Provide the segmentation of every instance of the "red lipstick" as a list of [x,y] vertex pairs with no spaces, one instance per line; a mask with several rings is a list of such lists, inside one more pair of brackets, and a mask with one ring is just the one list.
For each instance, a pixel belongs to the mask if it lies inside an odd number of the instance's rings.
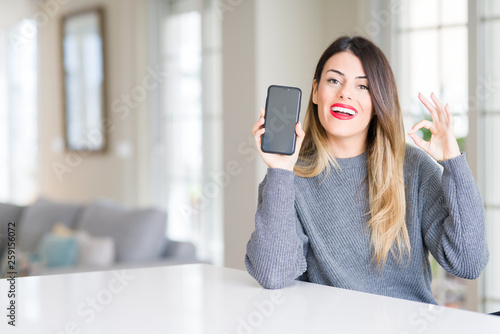
[[330,113],[336,118],[342,120],[349,120],[353,118],[358,114],[357,110],[353,107],[352,106],[340,103],[334,103],[330,108]]

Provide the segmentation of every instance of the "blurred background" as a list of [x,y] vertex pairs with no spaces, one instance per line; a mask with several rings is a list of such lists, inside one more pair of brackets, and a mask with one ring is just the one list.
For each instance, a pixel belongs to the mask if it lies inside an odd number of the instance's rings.
[[[41,197],[60,202],[87,203],[103,197],[130,207],[156,207],[167,214],[166,237],[195,244],[199,260],[242,269],[246,243],[253,229],[258,185],[267,170],[255,150],[250,130],[264,104],[267,87],[272,84],[296,86],[303,90],[302,117],[310,94],[314,68],[323,50],[338,36],[360,34],[375,40],[389,58],[397,78],[406,131],[420,119],[428,117],[417,99],[417,94],[434,92],[451,106],[456,120],[456,135],[482,192],[486,211],[490,261],[481,278],[473,282],[452,278],[434,263],[434,290],[440,304],[486,312],[500,310],[500,242],[500,176],[494,171],[500,164],[500,93],[500,45],[500,2],[492,0],[69,0],[0,0],[0,202],[28,206]],[[102,15],[91,18],[76,15],[97,7]]]

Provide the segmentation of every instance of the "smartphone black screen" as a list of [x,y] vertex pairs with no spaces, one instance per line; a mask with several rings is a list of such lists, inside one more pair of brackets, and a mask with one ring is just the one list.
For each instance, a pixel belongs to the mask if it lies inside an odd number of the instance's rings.
[[261,148],[263,152],[290,155],[294,154],[296,139],[295,126],[299,119],[301,96],[301,89],[294,87],[271,85],[268,89],[266,103],[265,124],[264,122],[265,132],[263,135]]

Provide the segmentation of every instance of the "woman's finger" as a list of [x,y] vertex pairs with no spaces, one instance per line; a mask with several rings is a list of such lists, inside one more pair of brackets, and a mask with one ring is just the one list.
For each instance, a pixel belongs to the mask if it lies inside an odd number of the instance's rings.
[[445,111],[443,110],[445,109],[442,104],[441,102],[434,93],[431,93],[431,98],[433,101],[436,107],[438,115],[441,121],[442,120],[447,120],[447,116]]
[[300,150],[305,134],[305,133],[302,128],[302,126],[300,122],[299,122],[296,124],[295,131],[297,135],[296,144],[296,150]]
[[256,131],[263,127],[264,123],[264,118],[262,117],[255,123],[254,124],[252,128],[252,129],[251,133],[255,135]]
[[260,110],[260,116],[259,120],[253,125],[251,133],[255,135],[255,132],[264,124],[265,120],[265,110],[266,109],[262,108]]
[[419,99],[429,111],[433,120],[439,121],[440,120],[439,115],[436,109],[436,106],[435,106],[422,95],[424,94],[419,93],[418,97]]
[[415,133],[409,133],[409,135],[418,147],[422,148],[425,152],[428,152],[429,148],[429,142],[424,141],[422,138]]
[[265,130],[265,128],[261,128],[256,131],[254,135],[254,139],[258,150],[260,151],[261,150],[262,134],[264,134]]
[[261,128],[256,131],[254,136],[255,138],[260,140],[262,136],[262,134],[266,133],[265,132],[265,128]]
[[265,117],[265,109],[264,108],[260,108],[260,117],[263,118]]
[[296,132],[299,137],[303,138],[305,135],[305,133],[302,127],[302,125],[300,121],[299,121],[296,126]]
[[447,116],[448,123],[452,126],[453,126],[453,117],[451,111],[449,110],[449,106],[447,103],[444,108],[446,116]]
[[432,132],[431,128],[433,127],[433,122],[429,121],[425,119],[418,122],[413,126],[409,132],[409,134],[415,134],[419,129],[424,128],[431,130],[431,134]]

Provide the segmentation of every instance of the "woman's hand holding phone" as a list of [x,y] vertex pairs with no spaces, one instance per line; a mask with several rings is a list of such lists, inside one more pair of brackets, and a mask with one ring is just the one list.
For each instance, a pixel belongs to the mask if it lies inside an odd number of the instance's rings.
[[262,140],[262,136],[265,131],[264,125],[265,117],[265,109],[262,108],[260,111],[260,117],[258,121],[253,125],[252,131],[258,151],[263,160],[269,168],[279,168],[288,170],[293,171],[295,165],[297,161],[300,150],[305,134],[301,126],[300,122],[296,123],[295,130],[297,137],[296,142],[295,151],[293,155],[286,155],[271,153],[266,153],[262,151],[261,146]]

